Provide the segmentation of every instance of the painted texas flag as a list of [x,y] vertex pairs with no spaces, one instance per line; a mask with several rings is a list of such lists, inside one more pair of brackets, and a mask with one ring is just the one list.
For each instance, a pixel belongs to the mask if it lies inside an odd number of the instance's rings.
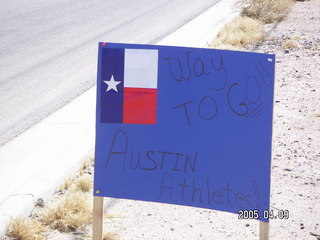
[[102,54],[101,77],[102,81],[101,94],[101,122],[108,123],[148,124],[156,124],[157,97],[158,67],[158,50],[154,49],[129,49],[107,48],[102,48]]

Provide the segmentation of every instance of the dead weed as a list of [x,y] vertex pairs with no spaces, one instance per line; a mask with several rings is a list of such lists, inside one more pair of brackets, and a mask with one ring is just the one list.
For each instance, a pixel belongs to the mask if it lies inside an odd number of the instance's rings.
[[103,236],[103,240],[115,240],[119,238],[119,235],[116,233],[105,233]]
[[77,190],[79,190],[83,192],[89,192],[92,188],[93,181],[92,180],[92,175],[86,174],[85,174],[81,176],[80,175],[77,181],[76,186]]
[[92,219],[92,204],[88,201],[88,197],[85,193],[78,191],[69,191],[63,196],[61,198],[58,203],[54,204],[47,209],[43,214],[43,221],[52,228],[57,229],[63,232],[67,232],[74,231],[80,227],[87,224],[91,223]]
[[244,2],[247,6],[243,8],[243,16],[247,16],[256,19],[260,20],[261,22],[268,23],[280,22],[284,19],[289,9],[292,5],[294,1],[292,0],[245,0]]
[[[216,38],[210,45],[210,47],[215,48],[219,48],[219,46],[223,47],[224,46],[231,46],[237,48],[246,45],[256,43],[262,41],[264,37],[264,33],[263,26],[259,21],[252,19],[248,17],[239,17],[241,16],[235,18],[229,23],[218,33]],[[224,49],[230,49],[230,47]]]
[[283,47],[281,48],[288,49],[299,48],[300,46],[300,45],[297,40],[293,39],[288,39],[284,41],[281,46]]
[[42,224],[36,220],[29,218],[16,218],[11,221],[11,222],[9,226],[7,234],[8,236],[17,240],[42,240],[46,239],[43,234],[45,230]]

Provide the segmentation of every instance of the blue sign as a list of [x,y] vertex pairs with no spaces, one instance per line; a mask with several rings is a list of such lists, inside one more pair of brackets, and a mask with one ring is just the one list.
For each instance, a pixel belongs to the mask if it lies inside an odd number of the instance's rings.
[[275,55],[219,50],[161,46],[106,43],[99,43],[97,95],[95,166],[94,195],[98,196],[140,200],[214,209],[238,214],[240,210],[258,210],[260,221],[269,221],[263,218],[263,211],[269,210],[270,188],[270,175],[274,78]]

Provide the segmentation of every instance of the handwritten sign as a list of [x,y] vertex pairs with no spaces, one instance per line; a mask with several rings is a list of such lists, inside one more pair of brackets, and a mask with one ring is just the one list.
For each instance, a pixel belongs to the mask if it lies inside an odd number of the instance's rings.
[[240,210],[258,210],[261,217],[264,210],[269,210],[270,186],[270,173],[274,71],[275,55],[220,50],[162,46],[100,43],[99,48],[97,95],[95,170],[94,195],[100,196],[149,201],[199,207],[220,210],[238,214]]

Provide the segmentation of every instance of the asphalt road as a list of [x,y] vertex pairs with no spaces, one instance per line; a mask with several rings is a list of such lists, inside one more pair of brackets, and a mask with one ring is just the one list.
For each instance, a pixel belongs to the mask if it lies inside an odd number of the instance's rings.
[[215,4],[219,0],[156,0],[45,0],[0,0],[0,146],[7,142],[64,105],[95,84],[96,78],[97,48],[99,41],[153,44],[174,31]]

